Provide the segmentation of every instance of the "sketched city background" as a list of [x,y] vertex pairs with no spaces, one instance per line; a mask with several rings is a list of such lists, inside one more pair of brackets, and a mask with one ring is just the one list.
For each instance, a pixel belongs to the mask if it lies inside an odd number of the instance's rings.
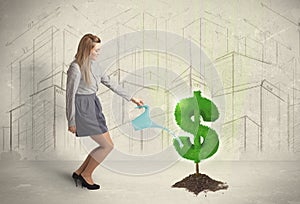
[[[66,2],[54,8],[55,3],[43,7],[33,4],[33,10],[40,14],[25,18],[26,23],[10,31],[5,32],[1,25],[1,76],[1,117],[0,150],[2,159],[8,158],[8,154],[14,154],[13,158],[28,160],[55,159],[79,159],[86,155],[88,150],[81,140],[67,131],[67,123],[65,115],[65,101],[66,71],[75,54],[79,40],[85,33],[90,32],[100,36],[104,45],[107,41],[117,38],[126,33],[148,30],[157,30],[174,33],[188,39],[202,48],[212,62],[203,66],[213,66],[217,69],[225,90],[213,90],[210,94],[205,81],[205,76],[178,57],[159,52],[144,50],[135,52],[127,56],[120,56],[118,47],[115,48],[115,62],[106,72],[126,89],[134,89],[140,98],[144,98],[154,109],[152,117],[177,133],[181,132],[173,119],[174,97],[169,92],[175,87],[180,89],[181,84],[176,84],[176,78],[162,78],[157,74],[160,66],[175,73],[189,86],[191,95],[193,90],[200,90],[213,101],[218,97],[225,97],[225,121],[219,134],[220,148],[215,158],[220,160],[269,159],[299,159],[300,151],[300,108],[300,73],[299,69],[300,45],[300,15],[299,2],[295,1],[280,5],[265,1],[259,1],[252,3],[232,1],[232,4],[220,5],[216,0],[201,4],[192,1],[175,4],[162,1],[135,5],[112,2],[101,3],[93,0],[74,3]],[[113,93],[103,85],[97,94],[101,101],[111,135],[117,149],[128,154],[139,155],[155,154],[172,145],[172,137],[165,132],[158,130],[130,132],[135,138],[126,137],[120,128],[129,122],[127,109],[134,108],[134,104],[126,104],[123,99],[113,100]],[[113,105],[121,107],[122,115],[121,120],[115,120],[112,110]],[[158,70],[148,71],[140,75],[135,74],[137,70],[151,66]],[[174,80],[174,87],[160,88],[166,81]],[[1,24],[9,20],[10,16],[2,15]],[[152,86],[148,86],[143,83],[146,79],[152,81]],[[129,77],[134,80],[129,81],[123,80]],[[154,139],[144,140],[155,135]],[[165,12],[166,7],[172,12]],[[34,10],[40,8],[40,13]],[[4,4],[1,9],[6,9]]]

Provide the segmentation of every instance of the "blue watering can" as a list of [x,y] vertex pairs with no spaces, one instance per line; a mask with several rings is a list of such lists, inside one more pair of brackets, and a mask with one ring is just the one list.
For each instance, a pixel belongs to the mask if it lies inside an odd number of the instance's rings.
[[145,108],[145,111],[140,115],[131,121],[133,126],[135,130],[141,130],[147,128],[160,128],[165,130],[170,133],[173,137],[174,138],[179,142],[181,148],[183,145],[180,139],[170,130],[162,126],[157,124],[151,120],[149,112],[149,107],[148,105],[144,105],[142,106],[138,106],[134,108]]

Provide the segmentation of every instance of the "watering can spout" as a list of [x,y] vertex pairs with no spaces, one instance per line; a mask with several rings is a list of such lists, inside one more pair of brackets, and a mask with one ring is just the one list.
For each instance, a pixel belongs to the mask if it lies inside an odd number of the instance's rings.
[[149,107],[148,105],[144,105],[142,106],[138,106],[134,108],[145,108],[145,111],[141,114],[131,121],[135,131],[140,130],[147,128],[159,128],[163,129],[167,131],[171,134],[172,134],[174,138],[176,138],[180,145],[180,147],[183,147],[183,145],[180,139],[172,132],[166,128],[156,124],[156,123],[151,120],[149,112]]
[[145,108],[145,111],[133,120],[132,121],[133,126],[135,130],[141,130],[147,128],[159,128],[166,129],[160,125],[156,124],[155,122],[151,120],[149,111],[149,107],[148,105],[144,105],[142,106],[138,106],[135,108]]

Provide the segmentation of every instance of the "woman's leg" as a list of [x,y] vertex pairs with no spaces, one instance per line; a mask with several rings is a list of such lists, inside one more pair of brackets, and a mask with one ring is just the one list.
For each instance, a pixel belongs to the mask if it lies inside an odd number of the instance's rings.
[[112,140],[110,137],[109,132],[106,132],[106,133],[98,135],[91,136],[92,139],[100,145],[93,150],[92,150],[90,154],[89,153],[90,157],[87,164],[85,168],[82,172],[81,174],[84,179],[90,184],[93,184],[92,176],[91,176],[94,170],[105,158],[112,150],[114,145],[113,144]]
[[78,175],[82,173],[86,167],[91,157],[89,153],[87,157],[85,160],[79,168],[80,169],[78,169],[74,172]]

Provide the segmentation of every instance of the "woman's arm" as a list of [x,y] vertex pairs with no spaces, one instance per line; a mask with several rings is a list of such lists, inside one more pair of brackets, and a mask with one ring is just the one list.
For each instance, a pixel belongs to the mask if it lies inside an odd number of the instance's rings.
[[77,91],[80,82],[81,76],[80,68],[73,64],[71,64],[67,72],[67,76],[66,93],[66,115],[68,122],[68,127],[75,126],[75,95]]
[[131,101],[132,97],[132,95],[130,95],[127,91],[114,81],[112,81],[108,75],[104,74],[105,75],[101,76],[101,83],[102,83],[107,87],[109,88],[117,94],[125,99],[125,100],[130,101]]
[[93,63],[92,65],[96,67],[95,71],[97,80],[97,83],[101,83],[105,85],[105,86],[109,88],[117,94],[125,99],[125,100],[130,101],[131,101],[139,106],[143,105],[144,103],[141,99],[135,98],[130,94],[122,87],[110,78],[110,76],[104,73],[104,71],[99,63],[93,61]]
[[144,104],[144,103],[142,99],[132,97],[131,100],[132,102],[139,106],[145,105]]
[[143,105],[144,103],[142,99],[132,97],[128,92],[115,82],[112,81],[108,75],[103,75],[101,78],[101,82],[106,86],[119,95],[128,101],[132,101],[134,103],[139,106]]

